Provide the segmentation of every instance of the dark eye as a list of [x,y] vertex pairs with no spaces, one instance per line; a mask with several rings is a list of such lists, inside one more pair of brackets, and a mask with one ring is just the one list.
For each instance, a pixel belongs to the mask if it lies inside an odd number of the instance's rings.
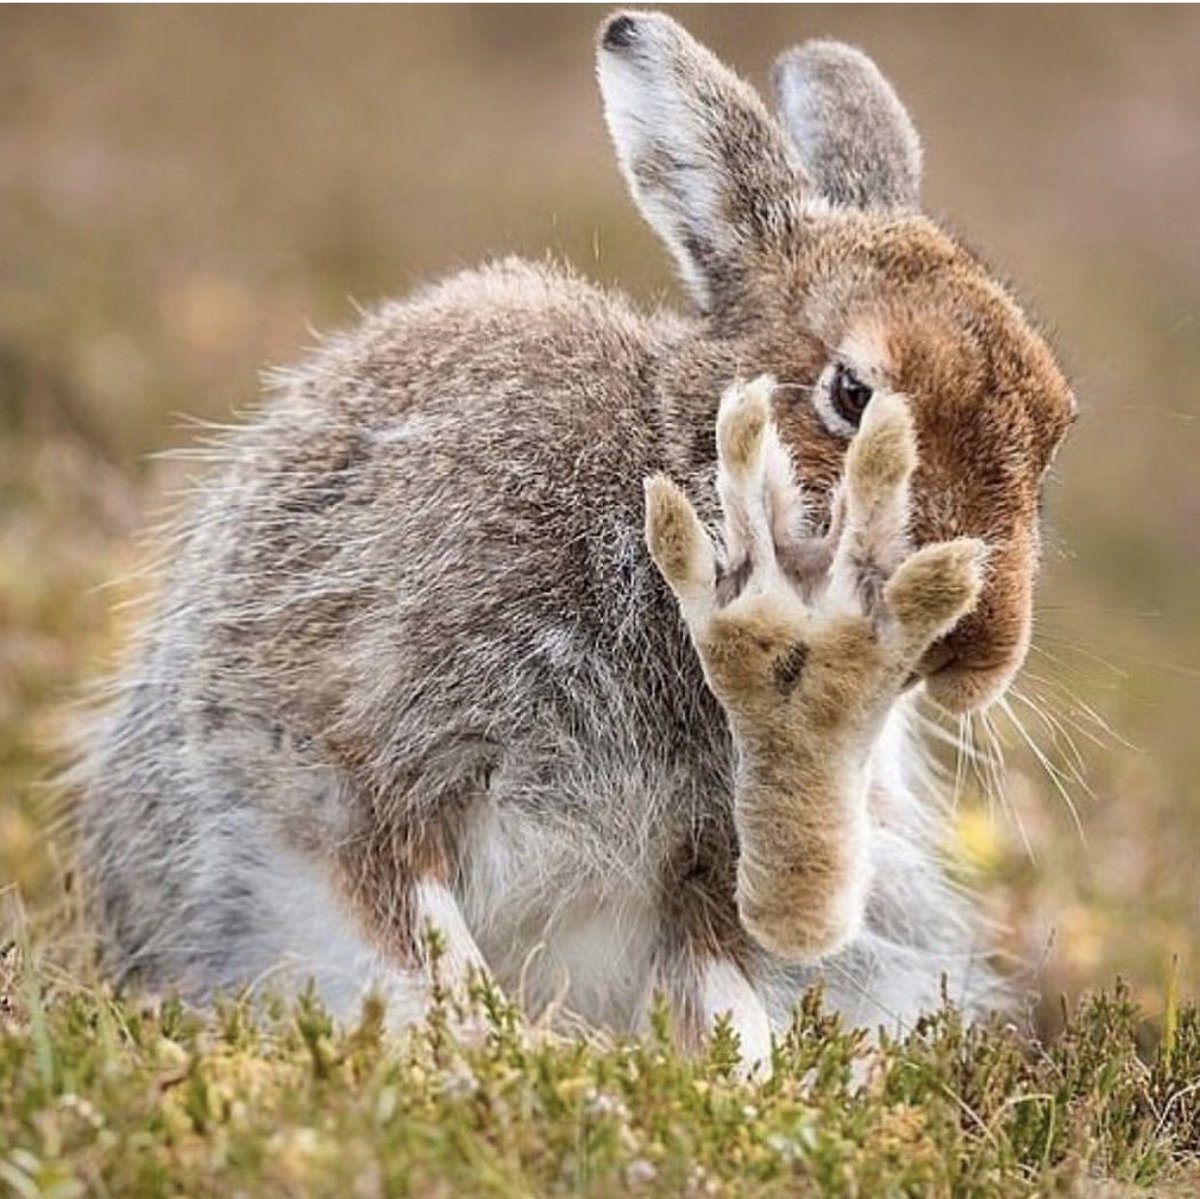
[[829,385],[830,401],[834,410],[841,418],[854,427],[858,427],[864,412],[872,397],[872,388],[858,379],[845,364],[837,363]]

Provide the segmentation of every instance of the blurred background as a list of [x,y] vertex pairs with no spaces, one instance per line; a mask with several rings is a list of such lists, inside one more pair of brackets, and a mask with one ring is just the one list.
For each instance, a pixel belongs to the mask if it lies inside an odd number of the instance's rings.
[[[631,208],[611,158],[592,78],[592,37],[603,8],[162,7],[8,8],[0,13],[0,928],[58,904],[70,845],[49,826],[46,787],[72,696],[118,651],[125,630],[113,607],[146,585],[127,581],[152,544],[144,535],[182,478],[153,453],[193,442],[185,414],[222,421],[254,402],[261,368],[297,358],[317,333],[355,320],[356,308],[497,253],[554,254],[652,304],[676,294],[665,257]],[[773,55],[793,40],[830,34],[862,45],[893,80],[927,139],[927,206],[1002,268],[1050,331],[1076,381],[1083,416],[1058,462],[1036,644],[1011,708],[1026,730],[995,714],[1007,772],[1005,803],[996,800],[987,759],[959,768],[954,857],[1003,926],[1002,947],[1026,963],[1043,996],[1043,1027],[1052,1027],[1059,996],[1126,976],[1151,1014],[1161,1013],[1174,960],[1184,994],[1200,990],[1200,323],[1200,72],[1200,9],[1184,7],[704,7],[677,14],[747,78],[764,87]]]

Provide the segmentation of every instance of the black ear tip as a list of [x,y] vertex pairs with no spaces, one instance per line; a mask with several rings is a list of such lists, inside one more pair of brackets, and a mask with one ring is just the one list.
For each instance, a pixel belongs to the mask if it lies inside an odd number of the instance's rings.
[[636,40],[637,25],[635,19],[628,15],[622,14],[614,17],[606,25],[601,36],[601,44],[604,49],[611,50],[617,50],[629,48]]

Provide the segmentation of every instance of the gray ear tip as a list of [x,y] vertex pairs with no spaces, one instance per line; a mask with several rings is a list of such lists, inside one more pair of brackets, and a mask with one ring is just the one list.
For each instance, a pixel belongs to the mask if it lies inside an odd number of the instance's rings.
[[859,48],[839,40],[818,38],[795,45],[782,52],[776,59],[772,72],[772,81],[778,95],[782,96],[784,88],[790,84],[828,79],[849,74],[868,78],[875,84],[882,83],[890,88],[873,59]]
[[820,37],[808,39],[784,50],[779,56],[779,60],[792,59],[799,61],[815,58],[838,58],[859,61],[869,58],[863,50],[851,44],[837,39]]
[[819,192],[835,202],[861,208],[902,209],[917,207],[922,155],[920,139],[905,106],[872,58],[856,47],[832,39],[815,39],[785,50],[774,63],[773,82],[780,117],[809,176]]

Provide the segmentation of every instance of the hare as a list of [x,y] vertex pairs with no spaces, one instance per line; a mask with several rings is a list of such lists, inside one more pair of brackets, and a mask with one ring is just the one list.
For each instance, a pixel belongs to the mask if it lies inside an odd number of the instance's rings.
[[1047,344],[980,261],[918,212],[921,148],[907,113],[869,58],[838,42],[811,42],[783,54],[773,74],[779,114],[664,14],[623,12],[603,22],[596,51],[604,112],[633,200],[676,259],[693,312],[647,314],[561,268],[504,260],[385,305],[277,379],[258,415],[224,440],[221,461],[180,517],[169,575],[86,754],[82,852],[97,893],[105,960],[111,972],[202,1001],[220,988],[311,979],[333,1010],[349,1015],[367,990],[382,992],[397,1023],[419,1017],[430,995],[425,928],[439,929],[451,980],[483,968],[534,1012],[554,1005],[599,1027],[636,1032],[657,992],[672,1003],[680,1036],[693,1045],[727,1012],[748,1060],[762,1060],[804,987],[823,979],[827,1001],[854,1023],[904,1025],[947,990],[970,1011],[988,1006],[994,983],[971,904],[942,876],[940,803],[916,734],[918,692],[955,714],[981,708],[1001,694],[1023,661],[1029,639],[1043,477],[1076,411]]

